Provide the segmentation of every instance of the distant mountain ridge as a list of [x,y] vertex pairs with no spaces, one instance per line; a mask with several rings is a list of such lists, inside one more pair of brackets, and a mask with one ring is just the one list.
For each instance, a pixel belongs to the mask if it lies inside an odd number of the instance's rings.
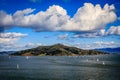
[[116,53],[120,54],[120,47],[116,47],[118,48],[107,48],[95,49],[96,50],[104,52],[112,53]]
[[1,53],[0,51],[0,55],[7,55],[15,53],[17,51],[2,51]]
[[67,46],[62,44],[54,44],[56,45],[48,46],[38,46],[40,47],[30,49],[19,51],[11,55],[15,55],[30,56],[47,56],[45,55],[52,56],[65,56],[72,55],[70,56],[81,55],[92,55],[103,54],[107,54],[107,53],[94,50],[85,50],[74,47]]

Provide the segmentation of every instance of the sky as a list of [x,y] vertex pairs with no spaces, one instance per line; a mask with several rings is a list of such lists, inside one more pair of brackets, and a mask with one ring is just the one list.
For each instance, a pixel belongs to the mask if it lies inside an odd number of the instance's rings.
[[74,46],[83,49],[88,49],[107,48],[111,48],[120,47],[120,0],[0,0],[0,51],[15,51],[22,50],[39,46],[47,45],[51,45],[59,43],[70,46]]

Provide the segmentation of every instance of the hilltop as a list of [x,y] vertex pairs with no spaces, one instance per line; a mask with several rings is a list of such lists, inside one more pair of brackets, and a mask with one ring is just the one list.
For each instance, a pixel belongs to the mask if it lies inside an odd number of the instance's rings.
[[104,52],[102,52],[94,50],[86,50],[80,49],[76,47],[67,46],[62,44],[54,44],[56,45],[48,46],[40,46],[35,48],[19,51],[18,51],[13,54],[10,55],[15,55],[30,56],[48,56],[46,55],[51,56],[68,56],[71,55],[69,56],[83,55],[92,55],[103,54],[107,54]]

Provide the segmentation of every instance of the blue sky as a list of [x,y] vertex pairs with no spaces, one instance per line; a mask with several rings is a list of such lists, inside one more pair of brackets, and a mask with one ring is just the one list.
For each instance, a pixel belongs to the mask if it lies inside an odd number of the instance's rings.
[[109,48],[116,47],[120,47],[120,40],[119,42],[120,36],[120,0],[0,0],[0,51],[2,51],[19,50],[24,49],[36,47],[42,45],[51,45],[55,44],[60,43],[67,45],[74,46],[84,49],[104,48],[111,47]]

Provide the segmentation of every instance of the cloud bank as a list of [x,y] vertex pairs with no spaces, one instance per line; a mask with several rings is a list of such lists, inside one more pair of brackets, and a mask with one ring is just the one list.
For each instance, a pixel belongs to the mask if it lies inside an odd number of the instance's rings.
[[97,41],[89,44],[85,43],[77,43],[73,45],[73,46],[84,49],[95,49],[108,48],[115,48],[120,46],[120,43],[119,42],[109,41],[110,42],[106,41],[108,42],[104,41],[106,42],[102,41]]
[[28,35],[26,34],[13,32],[9,32],[7,33],[0,33],[0,38],[17,38],[26,37]]
[[7,44],[3,46],[4,45],[0,46],[0,51],[17,51],[27,49],[38,47],[39,46],[44,44],[38,43],[33,43],[19,44],[14,43],[12,44]]
[[27,34],[20,33],[10,32],[8,33],[0,33],[0,51],[4,50],[2,49],[6,50],[8,48],[13,48],[13,44],[14,46],[15,44],[19,39],[27,36]]
[[84,33],[78,33],[74,34],[73,38],[87,37],[90,38],[98,37],[102,37],[112,35],[120,35],[120,26],[111,26],[108,30],[102,29],[95,32],[90,33],[92,32]]
[[3,28],[8,29],[16,26],[20,27],[31,28],[35,31],[81,31],[94,32],[105,28],[106,25],[116,20],[117,18],[116,13],[114,11],[115,8],[114,5],[111,5],[105,4],[103,8],[98,4],[96,5],[94,5],[90,3],[85,3],[83,7],[80,7],[74,15],[75,16],[71,17],[68,14],[67,16],[67,11],[63,8],[58,5],[54,5],[49,7],[46,11],[40,11],[35,14],[33,14],[35,10],[30,8],[23,10],[19,10],[17,11],[13,14],[7,14],[6,12],[2,11],[0,11],[0,27],[5,27]]

